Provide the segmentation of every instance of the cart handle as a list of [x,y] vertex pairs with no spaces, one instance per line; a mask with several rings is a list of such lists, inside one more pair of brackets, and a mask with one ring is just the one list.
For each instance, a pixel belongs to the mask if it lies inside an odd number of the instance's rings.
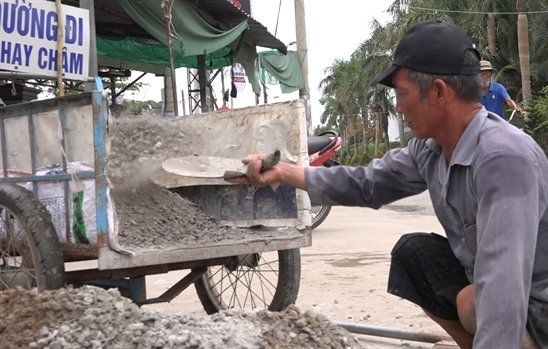
[[516,112],[516,109],[514,109],[511,114],[510,119],[509,117],[508,122],[510,122],[513,118]]

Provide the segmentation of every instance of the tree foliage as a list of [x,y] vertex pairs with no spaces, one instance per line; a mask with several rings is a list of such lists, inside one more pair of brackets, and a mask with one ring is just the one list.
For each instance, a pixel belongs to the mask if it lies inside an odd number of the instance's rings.
[[543,148],[544,152],[548,155],[548,86],[542,89],[539,94],[532,99],[527,109],[529,117],[525,122],[525,131],[534,138],[536,142]]
[[[490,60],[496,69],[495,79],[506,87],[511,97],[518,102],[523,99],[522,74],[530,78],[530,90],[534,101],[531,107],[531,118],[537,120],[540,114],[548,112],[541,109],[539,99],[548,83],[548,1],[542,0],[394,0],[387,10],[392,17],[385,25],[375,20],[371,22],[371,36],[363,41],[350,57],[335,60],[331,66],[325,69],[326,76],[319,85],[322,96],[320,102],[325,107],[320,120],[324,126],[337,127],[350,145],[345,148],[346,153],[351,154],[350,146],[355,146],[355,140],[361,140],[363,150],[369,149],[369,142],[374,139],[376,152],[382,154],[380,144],[390,144],[388,137],[388,118],[395,118],[395,102],[390,90],[379,86],[370,86],[373,79],[390,65],[396,46],[406,32],[413,26],[425,20],[445,20],[459,25],[472,39],[484,59]],[[528,42],[524,43],[522,34],[522,62],[520,60],[517,11],[527,12]],[[362,128],[361,137],[353,137],[349,130],[357,131],[356,124],[352,124],[347,115],[360,115]],[[529,57],[524,61],[523,50],[527,45]],[[489,38],[493,44],[492,52],[489,48]],[[546,132],[544,126],[536,132]],[[490,22],[492,31],[488,30]],[[401,145],[406,143],[404,138]]]

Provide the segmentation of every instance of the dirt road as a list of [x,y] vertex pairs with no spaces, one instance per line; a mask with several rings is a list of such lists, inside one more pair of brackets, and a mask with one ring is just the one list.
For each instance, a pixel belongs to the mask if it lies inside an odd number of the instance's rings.
[[[313,246],[302,250],[302,270],[301,285],[297,305],[305,309],[311,309],[324,314],[332,320],[400,328],[408,330],[424,331],[443,334],[442,330],[415,305],[387,293],[386,288],[390,259],[390,251],[401,234],[415,231],[442,232],[441,227],[433,213],[429,199],[425,193],[393,204],[389,207],[377,211],[369,209],[335,207],[326,221],[313,233]],[[205,313],[196,295],[194,288],[190,287],[170,304],[160,304],[152,306],[170,313],[184,312],[197,315]],[[432,344],[386,339],[378,337],[363,336],[363,343],[369,348],[431,348]],[[148,297],[159,295],[185,275],[183,271],[148,277]]]

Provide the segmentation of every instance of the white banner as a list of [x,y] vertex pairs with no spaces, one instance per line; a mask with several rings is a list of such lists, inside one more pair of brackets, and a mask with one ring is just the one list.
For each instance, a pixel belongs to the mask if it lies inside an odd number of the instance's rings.
[[[55,2],[40,0],[0,0],[0,69],[57,77],[57,53],[58,19]],[[88,10],[70,6],[62,5],[62,15],[64,19],[63,70],[63,78],[77,80],[87,80],[89,76],[89,49],[90,31],[89,14]]]
[[235,85],[238,92],[243,92],[246,86],[246,75],[245,70],[241,64],[236,62],[233,66],[233,72],[234,76],[233,80]]

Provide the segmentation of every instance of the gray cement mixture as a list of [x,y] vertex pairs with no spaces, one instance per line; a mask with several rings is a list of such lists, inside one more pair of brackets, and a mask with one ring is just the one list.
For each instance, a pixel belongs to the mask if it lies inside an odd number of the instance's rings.
[[324,316],[310,311],[302,312],[294,305],[282,312],[231,310],[200,318],[185,314],[171,315],[139,307],[126,298],[122,297],[117,289],[105,290],[88,285],[78,289],[70,288],[40,293],[19,289],[0,292],[0,321],[1,347],[6,349],[25,348],[73,349],[80,348],[110,348],[117,349],[166,348],[220,349],[224,348],[257,349],[277,348],[282,349],[297,348],[340,349],[362,348],[358,341],[348,332],[332,323]]
[[199,147],[198,138],[192,130],[184,130],[172,121],[161,119],[151,116],[143,116],[141,117],[121,117],[110,127],[109,134],[111,145],[107,166],[107,175],[115,187],[137,187],[144,182],[148,182],[148,179],[161,169],[161,163],[167,159],[185,156],[198,155],[194,147]]
[[129,190],[125,188],[111,191],[113,197],[120,222],[119,237],[120,245],[136,252],[143,250],[163,250],[181,247],[202,247],[213,243],[257,240],[261,240],[276,236],[298,234],[295,229],[270,230],[252,229],[243,229],[221,225],[202,211],[194,204],[183,197],[153,183],[142,182],[139,186]]
[[198,246],[202,247],[213,243],[258,240],[264,240],[275,236],[301,234],[295,229],[272,230],[242,229],[220,225],[191,202],[183,197],[155,184],[150,180],[161,168],[161,163],[167,159],[185,156],[191,156],[195,154],[193,146],[200,145],[198,138],[192,131],[183,130],[176,123],[151,117],[119,118],[110,131],[111,143],[111,152],[108,159],[107,174],[113,188],[111,192],[119,221],[119,242],[121,246],[135,252],[147,250],[162,250]]

